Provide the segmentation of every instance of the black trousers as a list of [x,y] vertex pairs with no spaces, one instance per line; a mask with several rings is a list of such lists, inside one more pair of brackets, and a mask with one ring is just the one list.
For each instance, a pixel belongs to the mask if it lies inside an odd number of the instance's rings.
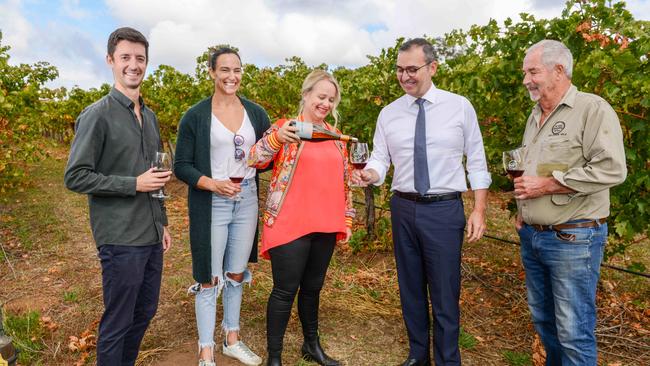
[[271,258],[273,281],[273,288],[267,306],[267,340],[268,352],[270,356],[280,356],[283,345],[283,339],[287,326],[296,292],[298,295],[298,313],[302,325],[303,335],[306,341],[318,339],[318,319],[319,297],[336,242],[336,233],[311,233],[289,243],[270,249],[269,253]]
[[460,287],[461,281],[460,274],[461,252],[465,222],[463,202],[459,199],[428,203],[416,202],[393,196],[390,201],[394,247],[403,316],[409,339],[409,357],[424,361],[430,360],[431,338],[431,318],[429,312],[429,301],[431,302],[434,321],[434,358],[436,366],[461,365],[458,343],[460,315],[459,306]]
[[135,364],[142,339],[149,324],[156,312],[159,298],[163,260],[163,253],[162,244],[138,247],[115,245],[104,245],[99,248],[99,256],[102,268],[102,275],[104,310],[99,326],[97,349],[97,366],[131,366]]

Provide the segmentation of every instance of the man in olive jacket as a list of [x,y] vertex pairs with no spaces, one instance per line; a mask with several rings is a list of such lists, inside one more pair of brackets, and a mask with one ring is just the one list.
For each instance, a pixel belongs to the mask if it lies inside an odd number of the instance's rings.
[[521,256],[526,275],[528,302],[534,326],[544,345],[548,365],[597,365],[596,322],[596,292],[604,246],[607,240],[608,230],[606,219],[610,212],[609,189],[623,182],[627,173],[622,131],[616,112],[604,99],[596,95],[579,91],[571,82],[573,61],[570,50],[559,41],[543,40],[529,48],[523,61],[524,83],[533,101],[537,102],[528,119],[522,143],[525,149],[524,174],[514,180],[518,209],[516,225],[521,241]]
[[158,122],[153,112],[145,106],[139,92],[148,60],[148,42],[140,32],[131,28],[119,28],[110,35],[106,59],[114,74],[114,86],[109,94],[85,109],[78,117],[65,175],[65,184],[70,190],[88,195],[91,226],[102,268],[103,299],[105,308],[99,326],[97,349],[97,365],[134,365],[142,338],[157,309],[162,273],[163,253],[171,247],[171,237],[166,227],[167,219],[163,201],[152,197],[150,193],[163,187],[170,178],[171,172],[154,172],[150,163],[161,148]]

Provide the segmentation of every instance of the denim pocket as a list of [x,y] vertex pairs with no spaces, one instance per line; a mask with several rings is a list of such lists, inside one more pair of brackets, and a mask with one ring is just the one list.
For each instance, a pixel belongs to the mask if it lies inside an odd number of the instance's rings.
[[591,241],[594,235],[593,229],[589,228],[577,228],[575,229],[567,229],[554,232],[555,238],[560,241],[569,244],[589,244]]

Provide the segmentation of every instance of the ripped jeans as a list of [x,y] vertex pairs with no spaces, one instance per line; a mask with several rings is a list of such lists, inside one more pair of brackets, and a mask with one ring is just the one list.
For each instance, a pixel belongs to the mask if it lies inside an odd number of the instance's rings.
[[[258,219],[258,210],[257,189],[254,179],[246,179],[241,184],[241,201],[235,201],[228,198],[213,194],[212,203],[211,248],[212,275],[214,279],[215,286],[208,288],[203,288],[197,284],[189,290],[196,294],[195,308],[200,347],[208,347],[214,345],[214,333],[216,321],[216,304],[219,295],[223,289],[223,307],[224,311],[222,327],[225,332],[240,330],[239,318],[243,291],[242,287],[243,283],[250,283],[252,274],[246,269],[253,242]],[[238,282],[229,277],[228,274],[239,274],[244,273],[243,281]]]

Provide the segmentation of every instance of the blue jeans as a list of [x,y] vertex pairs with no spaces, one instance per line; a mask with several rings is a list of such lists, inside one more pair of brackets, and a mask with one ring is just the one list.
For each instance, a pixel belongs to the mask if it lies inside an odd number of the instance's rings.
[[161,244],[144,246],[104,245],[99,247],[98,256],[101,262],[104,311],[99,326],[97,345],[97,366],[133,366],[137,358],[140,344],[147,328],[157,309],[159,296],[163,261],[163,250]]
[[[254,179],[246,179],[241,184],[241,201],[235,201],[229,198],[213,194],[212,202],[211,251],[212,275],[216,282],[215,286],[208,288],[197,286],[195,308],[200,347],[212,346],[216,320],[216,303],[219,295],[223,289],[223,306],[224,312],[222,327],[226,332],[240,330],[239,322],[243,283],[250,283],[251,275],[247,268],[248,259],[252,248],[258,219],[258,210],[257,189]],[[242,282],[238,282],[229,277],[229,273],[236,274],[244,273],[244,278]]]
[[[600,266],[607,237],[607,223],[594,228],[579,228],[563,230],[561,234],[552,230],[538,231],[526,224],[519,231],[521,242],[521,256],[526,275],[528,302],[534,326],[544,345],[547,354],[546,365],[597,365],[597,348],[595,335],[596,317],[596,288],[600,273]],[[570,233],[574,236],[573,240],[566,240]]]

